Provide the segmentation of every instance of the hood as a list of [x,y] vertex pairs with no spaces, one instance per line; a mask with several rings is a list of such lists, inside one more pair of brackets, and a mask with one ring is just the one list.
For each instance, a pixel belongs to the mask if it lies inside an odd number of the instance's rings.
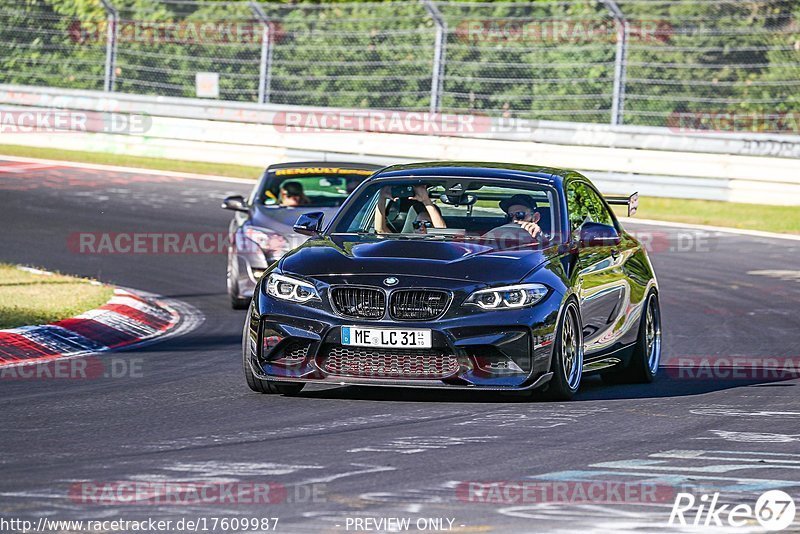
[[423,239],[384,238],[371,235],[337,235],[311,240],[285,256],[281,262],[280,268],[286,272],[325,280],[331,278],[354,277],[360,275],[407,275],[421,277],[442,278],[490,284],[516,283],[555,253],[556,247],[542,250],[530,247],[502,250],[492,246],[490,242],[450,241]]

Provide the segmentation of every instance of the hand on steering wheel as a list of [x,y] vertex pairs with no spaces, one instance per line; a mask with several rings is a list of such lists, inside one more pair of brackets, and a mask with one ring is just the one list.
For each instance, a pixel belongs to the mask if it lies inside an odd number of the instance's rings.
[[541,228],[534,222],[516,220],[515,223],[519,225],[535,239],[541,232]]

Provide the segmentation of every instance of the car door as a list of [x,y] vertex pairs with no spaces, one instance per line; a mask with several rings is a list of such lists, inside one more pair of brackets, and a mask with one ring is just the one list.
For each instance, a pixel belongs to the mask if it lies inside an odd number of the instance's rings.
[[612,347],[622,333],[620,328],[627,307],[625,303],[629,298],[627,286],[622,270],[623,256],[620,252],[619,247],[610,245],[598,246],[578,242],[582,225],[587,222],[594,222],[616,227],[614,218],[597,192],[586,182],[575,180],[567,185],[567,201],[572,241],[577,258],[573,281],[580,303],[583,326],[585,352],[587,357]]

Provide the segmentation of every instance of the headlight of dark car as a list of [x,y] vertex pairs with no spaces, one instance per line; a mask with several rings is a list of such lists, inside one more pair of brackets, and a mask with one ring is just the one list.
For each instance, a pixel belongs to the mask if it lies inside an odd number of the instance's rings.
[[311,283],[282,274],[272,273],[267,280],[266,290],[267,294],[277,299],[299,303],[305,303],[313,300],[320,301],[321,299],[315,287]]
[[542,284],[532,283],[527,283],[479,290],[472,293],[463,303],[464,306],[475,306],[484,310],[492,310],[517,309],[534,305],[545,297],[548,292],[548,288]]

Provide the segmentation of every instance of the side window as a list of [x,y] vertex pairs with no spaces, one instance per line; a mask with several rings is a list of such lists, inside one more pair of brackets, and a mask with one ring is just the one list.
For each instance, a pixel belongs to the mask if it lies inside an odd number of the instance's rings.
[[581,188],[583,189],[590,216],[593,222],[604,224],[610,226],[614,226],[614,222],[613,217],[606,207],[601,197],[592,189],[584,184],[581,184]]
[[585,184],[578,182],[573,182],[568,186],[567,195],[567,201],[568,205],[570,226],[573,232],[586,221],[604,224],[614,226],[613,218],[600,197],[596,192]]
[[570,228],[571,232],[575,232],[590,216],[587,206],[583,199],[583,185],[578,182],[571,182],[567,189],[567,205]]

